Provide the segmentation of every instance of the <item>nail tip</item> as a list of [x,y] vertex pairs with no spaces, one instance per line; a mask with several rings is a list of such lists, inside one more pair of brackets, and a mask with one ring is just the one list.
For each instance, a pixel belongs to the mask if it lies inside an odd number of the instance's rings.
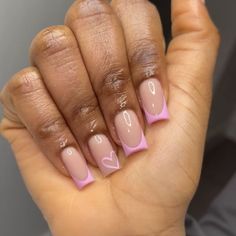
[[110,176],[119,171],[120,169],[121,171],[121,167],[119,167],[119,168],[111,171],[107,173],[103,173],[103,175],[105,178]]
[[138,145],[135,147],[130,147],[126,145],[126,144],[122,142],[123,149],[125,154],[127,157],[137,152],[147,150],[148,148],[147,140],[146,139],[142,131],[142,137],[140,142],[139,145]]
[[103,176],[106,177],[110,176],[115,173],[119,171],[120,169],[121,171],[121,167],[118,159],[117,158],[118,164],[118,166],[114,168],[110,168],[110,171],[108,168],[106,172],[102,172]]
[[152,124],[158,121],[165,120],[169,120],[170,117],[169,114],[166,102],[164,102],[164,105],[161,113],[157,115],[153,115],[151,114],[145,110],[144,110],[146,118],[148,124]]
[[75,183],[79,190],[81,190],[85,187],[93,183],[94,181],[95,183],[95,180],[91,173],[90,174],[90,170],[87,177],[85,180],[78,180],[77,178],[73,178]]

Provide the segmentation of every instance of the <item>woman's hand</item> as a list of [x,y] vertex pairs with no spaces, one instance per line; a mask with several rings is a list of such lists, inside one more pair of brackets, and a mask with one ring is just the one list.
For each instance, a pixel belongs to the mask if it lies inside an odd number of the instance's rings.
[[[184,221],[186,210],[198,185],[211,100],[211,82],[219,41],[218,33],[209,16],[206,8],[201,0],[172,0],[172,21],[173,39],[168,47],[166,56],[161,24],[158,13],[152,4],[144,0],[115,0],[110,4],[100,0],[77,0],[66,14],[65,26],[50,27],[39,33],[33,41],[31,49],[32,66],[17,73],[2,90],[1,96],[5,116],[1,123],[1,133],[11,144],[19,167],[27,187],[34,200],[41,210],[54,236],[100,236],[156,235],[161,236],[184,235]],[[73,178],[79,188],[97,180],[79,192],[69,175]],[[140,103],[149,125],[144,124]],[[170,119],[164,122],[168,117],[166,102],[168,106]]]

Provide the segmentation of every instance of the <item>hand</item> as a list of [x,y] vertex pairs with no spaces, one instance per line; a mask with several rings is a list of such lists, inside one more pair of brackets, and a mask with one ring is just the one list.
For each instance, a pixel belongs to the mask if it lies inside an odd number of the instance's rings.
[[[218,33],[208,14],[205,6],[201,0],[172,0],[172,20],[173,38],[165,55],[164,43],[158,12],[150,2],[142,0],[138,1],[114,0],[111,5],[104,1],[77,0],[66,14],[65,26],[50,27],[39,33],[33,41],[31,49],[32,66],[17,73],[2,90],[1,95],[5,115],[1,123],[1,133],[10,142],[27,188],[46,219],[54,236],[102,235],[113,236],[149,235],[170,236],[184,235],[184,220],[188,205],[198,185],[211,101],[211,82],[219,41]],[[150,125],[145,127],[137,96],[140,100]],[[164,101],[168,101],[170,120],[158,121],[167,118]],[[138,143],[144,129],[148,145],[147,151],[144,136],[142,145]],[[71,175],[79,188],[97,180],[79,192],[69,175]],[[124,122],[125,116],[131,124],[129,132]],[[113,155],[104,160],[104,151]],[[120,145],[127,155],[132,154],[129,158],[125,157]],[[118,172],[118,158],[122,168]],[[84,158],[88,161],[89,171]]]

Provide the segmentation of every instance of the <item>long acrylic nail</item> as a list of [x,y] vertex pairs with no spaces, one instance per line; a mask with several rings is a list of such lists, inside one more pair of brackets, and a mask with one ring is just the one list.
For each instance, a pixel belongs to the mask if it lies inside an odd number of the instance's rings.
[[75,148],[71,147],[66,147],[62,152],[61,156],[64,163],[74,181],[80,190],[81,189],[85,186],[93,182],[95,180],[94,179],[86,163],[86,162],[82,156]]
[[107,176],[120,169],[120,166],[118,158],[115,151],[112,146],[110,142],[106,136],[101,134],[99,134],[91,137],[88,142],[89,148],[101,171],[104,176]]
[[165,120],[169,119],[169,115],[166,102],[160,82],[156,79],[155,78],[151,78],[141,83],[139,91],[140,93],[141,101],[144,112],[148,123],[151,124],[157,121],[161,120]]
[[116,130],[121,142],[123,148],[126,155],[128,156],[133,153],[143,150],[147,149],[148,147],[143,131],[136,115],[133,111],[129,110],[127,110],[120,112],[115,118],[115,122]]

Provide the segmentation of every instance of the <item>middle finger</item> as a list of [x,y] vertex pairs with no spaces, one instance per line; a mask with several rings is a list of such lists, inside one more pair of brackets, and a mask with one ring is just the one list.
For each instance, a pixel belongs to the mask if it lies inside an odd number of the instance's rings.
[[72,6],[68,12],[65,21],[75,34],[87,69],[95,92],[97,96],[108,127],[113,138],[118,144],[121,144],[127,156],[133,153],[147,148],[147,144],[143,132],[143,119],[138,100],[132,82],[128,62],[123,32],[120,23],[109,4],[105,1],[87,1],[77,0]]

